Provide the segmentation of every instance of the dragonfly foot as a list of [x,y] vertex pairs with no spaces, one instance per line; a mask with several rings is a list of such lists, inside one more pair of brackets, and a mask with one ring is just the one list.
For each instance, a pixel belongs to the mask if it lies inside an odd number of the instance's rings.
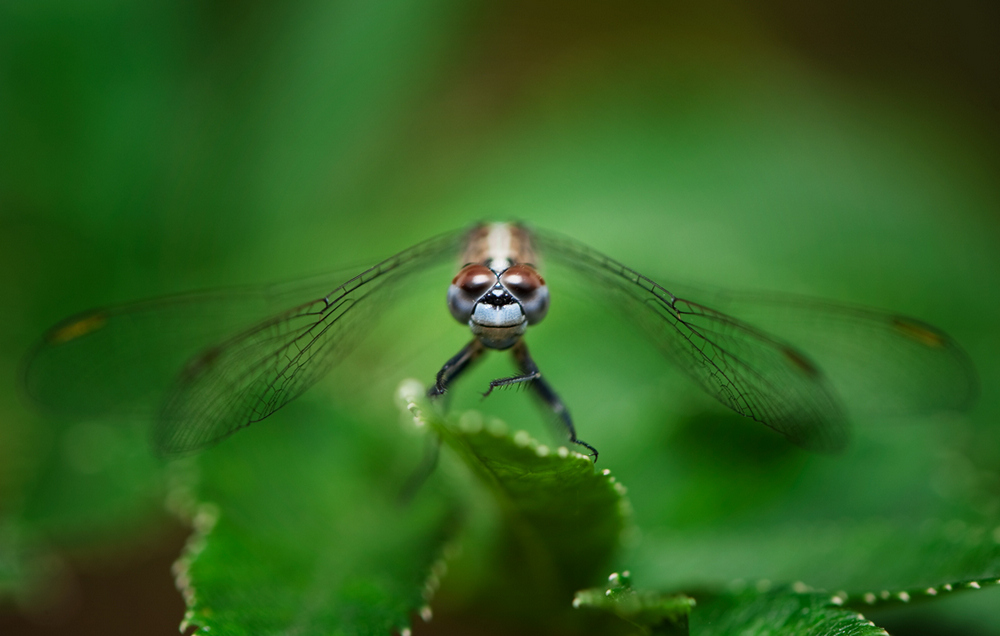
[[591,451],[588,456],[592,457],[594,465],[596,464],[599,455],[598,451],[594,447],[587,443],[581,440],[573,439],[575,440],[570,440],[574,443],[582,446],[586,448]]
[[445,394],[447,387],[435,384],[427,392],[427,397],[432,399],[440,396]]

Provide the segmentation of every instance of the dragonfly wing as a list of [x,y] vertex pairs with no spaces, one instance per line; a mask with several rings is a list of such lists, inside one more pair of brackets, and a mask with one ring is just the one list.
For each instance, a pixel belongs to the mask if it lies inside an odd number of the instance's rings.
[[164,404],[154,432],[154,442],[160,451],[167,454],[182,453],[199,449],[218,441],[238,430],[267,417],[299,395],[332,369],[375,323],[380,305],[371,299],[379,298],[401,278],[445,260],[454,258],[463,232],[452,232],[429,240],[403,251],[356,276],[323,297],[273,317],[215,347],[211,347],[189,362]]
[[[150,415],[187,360],[203,349],[277,312],[265,288],[243,288],[209,291],[154,299],[88,311],[69,318],[50,329],[26,356],[22,365],[22,389],[30,400],[52,414],[76,417],[93,417],[115,414]],[[296,304],[323,291],[314,291],[311,296],[299,297]]]
[[[172,297],[82,314],[50,330],[25,362],[24,382],[27,393],[42,404],[87,414],[118,410],[123,406],[161,404],[154,429],[154,443],[163,454],[182,453],[202,448],[256,421],[260,421],[297,396],[328,372],[376,321],[379,306],[391,284],[401,278],[455,257],[464,231],[456,231],[424,241],[368,269],[336,287],[318,278],[299,284]],[[307,291],[313,299],[275,314],[274,303],[302,297]]]
[[[188,362],[164,401],[154,429],[154,442],[157,448],[167,454],[188,452],[207,446],[252,423],[262,420],[306,389],[330,369],[346,351],[343,333],[356,325],[359,314],[365,309],[364,294],[353,298],[343,294],[329,305],[322,298],[271,318],[218,345],[208,347]],[[352,343],[364,334],[352,333]]]
[[677,296],[647,277],[584,245],[556,233],[538,232],[536,238],[549,263],[564,266],[594,283],[587,288],[613,295],[612,304],[624,303],[627,316],[638,321],[667,357],[706,391],[732,410],[766,425],[788,437],[793,443],[811,450],[834,452],[843,448],[849,439],[843,407],[821,369],[802,351],[764,331],[730,316]]
[[756,326],[780,333],[783,339],[809,354],[825,372],[838,392],[855,412],[882,415],[920,414],[946,410],[962,411],[970,407],[978,396],[979,382],[973,362],[959,344],[945,332],[920,320],[896,313],[788,294],[707,291],[698,293],[698,298],[712,298],[711,305]]

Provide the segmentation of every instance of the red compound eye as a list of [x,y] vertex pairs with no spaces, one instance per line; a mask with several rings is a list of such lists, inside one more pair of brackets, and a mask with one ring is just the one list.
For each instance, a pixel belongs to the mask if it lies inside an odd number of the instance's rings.
[[458,287],[464,292],[472,296],[478,297],[485,293],[496,283],[497,279],[496,275],[487,267],[483,265],[473,264],[464,267],[456,276],[451,283]]
[[523,295],[529,295],[545,285],[545,281],[537,271],[532,267],[528,265],[514,265],[506,270],[501,277],[502,282],[512,293]]

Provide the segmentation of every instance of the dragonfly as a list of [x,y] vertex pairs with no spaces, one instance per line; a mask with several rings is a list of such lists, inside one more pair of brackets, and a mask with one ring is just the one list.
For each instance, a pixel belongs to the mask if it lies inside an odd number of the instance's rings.
[[484,394],[512,386],[527,386],[563,428],[567,438],[597,460],[597,448],[579,438],[570,411],[531,356],[526,341],[527,331],[546,317],[551,300],[541,261],[574,275],[588,298],[618,309],[648,337],[666,359],[724,406],[781,434],[803,449],[831,453],[845,448],[849,438],[843,391],[868,390],[876,402],[922,412],[966,409],[979,391],[975,369],[965,351],[947,333],[918,319],[891,312],[791,295],[706,291],[701,303],[674,285],[666,286],[563,234],[518,223],[479,223],[424,240],[336,284],[328,276],[284,286],[239,288],[183,294],[86,311],[51,327],[24,359],[22,376],[25,393],[41,406],[57,411],[96,415],[130,403],[156,402],[152,431],[153,446],[164,456],[198,451],[272,415],[341,364],[364,333],[376,326],[385,306],[419,273],[457,259],[458,271],[446,289],[446,305],[452,317],[471,331],[472,340],[442,366],[427,394],[436,400],[490,351],[510,352],[518,373],[491,381]]

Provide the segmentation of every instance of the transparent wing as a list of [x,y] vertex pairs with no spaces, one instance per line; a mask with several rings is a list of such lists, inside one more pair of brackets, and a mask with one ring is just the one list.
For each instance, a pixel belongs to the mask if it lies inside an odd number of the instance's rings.
[[945,410],[961,411],[970,407],[978,396],[979,384],[975,368],[965,351],[946,333],[923,321],[901,314],[787,294],[700,291],[698,298],[711,298],[712,307],[740,317],[742,321],[781,335],[782,339],[811,356],[852,411],[871,415],[921,414]]
[[205,447],[252,423],[260,421],[296,397],[331,369],[377,320],[379,304],[402,278],[454,258],[465,231],[454,231],[417,244],[341,283],[328,275],[289,285],[207,292],[157,299],[83,313],[52,328],[28,355],[23,366],[24,390],[33,400],[52,410],[82,415],[148,409],[158,405],[153,434],[155,446],[164,454],[181,453]]
[[[862,386],[886,392],[877,398],[892,401],[899,407],[913,406],[918,409],[957,408],[968,404],[975,394],[975,373],[966,355],[946,334],[920,321],[897,315],[786,296],[714,295],[729,312],[754,316],[751,323],[674,294],[649,278],[596,251],[559,234],[538,231],[537,239],[550,263],[564,266],[594,283],[587,288],[611,294],[626,305],[626,313],[641,324],[667,357],[710,394],[732,410],[766,425],[787,436],[793,443],[812,450],[837,451],[845,446],[848,436],[841,387]],[[828,361],[836,372],[832,379],[828,371]],[[848,377],[854,382],[839,382]]]
[[21,380],[23,391],[34,403],[55,414],[79,417],[97,416],[112,413],[142,413],[159,404],[167,390],[187,361],[203,350],[293,306],[321,297],[361,269],[356,268],[292,283],[198,291],[91,310],[72,316],[49,329],[23,360]]

